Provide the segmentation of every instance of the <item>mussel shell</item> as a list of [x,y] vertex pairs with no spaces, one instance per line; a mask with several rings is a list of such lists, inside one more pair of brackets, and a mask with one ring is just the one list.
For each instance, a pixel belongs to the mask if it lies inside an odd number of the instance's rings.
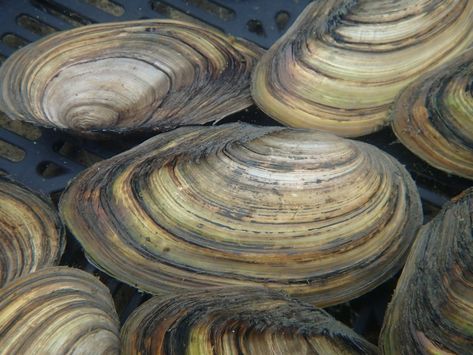
[[353,331],[337,321],[324,311],[267,290],[238,287],[196,292],[164,298],[155,297],[146,302],[132,313],[123,327],[121,335],[123,355],[132,354],[230,354],[273,355],[320,354],[376,354],[378,349]]
[[464,192],[453,201],[446,204],[438,215],[430,222],[421,228],[404,267],[393,297],[386,314],[379,344],[383,354],[471,354],[473,347],[473,187]]
[[84,134],[103,131],[122,132],[167,129],[181,125],[203,123],[223,118],[252,104],[249,87],[251,68],[263,51],[254,44],[222,34],[216,30],[191,23],[173,20],[142,20],[91,25],[53,34],[18,50],[0,67],[0,107],[10,118],[23,120],[37,125],[65,129]]
[[473,44],[473,2],[452,0],[403,0],[399,1],[383,0],[378,1],[328,0],[311,2],[290,29],[263,56],[254,71],[252,83],[253,98],[260,108],[276,120],[293,127],[311,127],[332,132],[344,136],[360,136],[379,130],[387,123],[389,107],[401,89],[424,73],[437,67],[454,57]]
[[64,227],[50,201],[27,188],[5,178],[0,178],[0,288],[17,278],[26,275],[39,269],[59,263],[61,257],[65,247]]
[[473,49],[469,49],[461,55],[434,71],[428,73],[405,89],[396,101],[391,113],[392,127],[399,140],[414,153],[433,166],[450,173],[471,179],[473,179]]
[[82,245],[91,261],[107,273],[138,288],[154,294],[171,294],[177,291],[226,285],[265,286],[285,291],[323,306],[346,301],[367,292],[393,275],[401,266],[422,218],[420,199],[414,184],[406,170],[395,160],[375,147],[324,133],[279,127],[263,127],[237,123],[213,127],[186,127],[154,137],[133,149],[93,166],[78,176],[66,189],[60,201],[60,212],[65,223]]
[[93,276],[83,271],[66,267],[53,267],[46,268],[14,281],[0,291],[0,354],[119,354],[119,322],[109,290]]

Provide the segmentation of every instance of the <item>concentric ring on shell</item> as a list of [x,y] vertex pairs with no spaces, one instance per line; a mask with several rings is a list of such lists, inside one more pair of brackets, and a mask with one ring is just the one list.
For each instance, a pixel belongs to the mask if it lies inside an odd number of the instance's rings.
[[435,218],[421,228],[412,247],[385,316],[379,341],[381,353],[388,355],[423,353],[437,354],[470,354],[472,350],[473,340],[473,188],[469,188],[446,204]]
[[377,354],[376,348],[352,330],[337,321],[324,311],[274,292],[262,288],[258,289],[238,287],[226,287],[226,288],[180,294],[165,298],[156,297],[146,302],[132,313],[123,326],[121,334],[123,355],[140,354],[172,355],[177,354],[225,354],[236,353],[246,355],[328,354]]
[[101,354],[114,355],[119,353],[119,322],[109,290],[95,276],[81,270],[65,267],[48,267],[16,280],[0,290],[0,354],[53,354],[57,355],[76,354]]
[[473,49],[468,49],[456,58],[435,70],[428,73],[407,87],[397,99],[391,111],[392,128],[399,140],[409,149],[418,156],[433,166],[444,171],[467,178],[473,179]]
[[142,20],[91,25],[50,35],[15,52],[0,68],[0,107],[10,118],[23,120],[38,125],[63,129],[84,134],[100,131],[121,132],[168,129],[176,126],[202,123],[221,119],[252,104],[249,88],[250,73],[262,50],[249,42],[231,37],[210,28],[191,23],[172,20]]
[[365,135],[379,130],[388,124],[388,114],[391,104],[402,89],[425,73],[445,63],[473,44],[473,2],[450,0],[406,0],[394,1],[388,0],[366,1],[342,0],[312,1],[291,27],[262,57],[255,68],[252,78],[252,96],[258,106],[271,117],[288,126],[318,129],[331,132],[341,136],[354,137]]
[[64,228],[55,209],[47,199],[16,183],[5,178],[0,178],[0,288],[20,277],[45,267],[55,265],[59,262],[65,247]]
[[340,138],[324,133],[277,127],[260,127],[244,124],[229,124],[217,127],[181,128],[149,140],[134,149],[95,165],[83,173],[70,184],[61,198],[60,207],[62,218],[84,248],[93,263],[117,278],[149,292],[159,294],[204,287],[230,285],[258,286],[263,285],[305,298],[319,305],[335,304],[359,296],[383,282],[399,269],[422,218],[419,196],[409,175],[399,163],[373,146]]

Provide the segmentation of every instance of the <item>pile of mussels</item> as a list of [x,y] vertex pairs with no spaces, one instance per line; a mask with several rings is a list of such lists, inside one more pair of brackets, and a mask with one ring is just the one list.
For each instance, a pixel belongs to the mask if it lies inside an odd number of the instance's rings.
[[[438,354],[465,354],[473,352],[473,188],[447,203],[434,219],[422,226],[422,208],[417,188],[406,169],[393,157],[371,145],[346,138],[370,134],[389,124],[405,147],[436,168],[473,180],[473,1],[441,0],[362,1],[330,0],[310,3],[290,29],[268,50],[201,25],[172,20],[151,20],[91,25],[51,35],[17,51],[0,68],[0,107],[10,118],[97,139],[116,139],[118,133],[163,132],[130,150],[89,167],[70,182],[59,201],[59,214],[48,199],[4,177],[0,184],[0,353],[103,354]],[[320,308],[346,302],[372,290],[403,270],[388,309],[377,348]],[[110,292],[98,279],[80,270],[57,266],[65,246],[65,228],[80,242],[88,259],[106,274],[155,296],[135,310],[121,329]],[[264,112],[286,126],[263,127],[240,123],[206,126],[253,104],[253,100]]]

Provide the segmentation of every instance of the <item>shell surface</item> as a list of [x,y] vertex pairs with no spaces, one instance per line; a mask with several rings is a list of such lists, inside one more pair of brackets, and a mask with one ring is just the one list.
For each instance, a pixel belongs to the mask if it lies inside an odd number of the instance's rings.
[[59,263],[61,257],[65,247],[64,228],[52,204],[43,197],[18,184],[4,178],[0,178],[0,288],[19,277],[26,275],[39,269]]
[[408,249],[422,218],[420,200],[414,184],[409,175],[397,161],[374,147],[364,143],[351,141],[325,133],[278,127],[261,127],[238,123],[212,127],[186,127],[160,135],[129,151],[95,165],[81,174],[67,187],[60,201],[61,216],[70,230],[81,243],[91,261],[106,272],[123,281],[154,294],[164,294],[189,289],[228,285],[265,286],[286,291],[320,305],[336,304],[358,296],[377,286],[395,273],[402,265]]
[[252,93],[255,101],[268,115],[289,126],[316,128],[344,136],[360,136],[379,130],[387,123],[389,107],[401,89],[424,73],[451,59],[473,44],[473,2],[450,0],[403,0],[399,1],[383,0],[379,1],[327,0],[310,3],[291,28],[265,53],[255,69],[252,82]]
[[264,289],[238,288],[227,288],[219,290],[203,291],[165,298],[156,297],[143,304],[130,316],[122,329],[122,355],[135,354],[220,354],[282,355],[291,354],[377,354],[377,348],[337,321],[324,311]]
[[447,203],[438,215],[430,222],[421,228],[404,267],[393,297],[386,314],[380,340],[380,346],[383,354],[470,354],[473,348],[473,187],[463,193],[453,202]]
[[91,25],[54,34],[18,50],[0,68],[0,107],[10,118],[22,120],[46,127],[55,127],[83,133],[94,131],[122,132],[166,129],[180,125],[203,123],[208,122],[210,116],[215,121],[251,105],[249,86],[250,72],[257,58],[263,52],[256,45],[224,35],[215,30],[195,24],[173,20],[142,20]]
[[391,114],[393,130],[401,142],[413,152],[431,165],[447,172],[471,179],[473,179],[473,49],[469,49],[459,56],[445,65],[419,79],[404,90],[396,101]]
[[83,271],[66,267],[51,267],[36,272],[17,280],[0,290],[0,354],[119,354],[119,324],[112,298],[107,288],[98,281],[96,277]]

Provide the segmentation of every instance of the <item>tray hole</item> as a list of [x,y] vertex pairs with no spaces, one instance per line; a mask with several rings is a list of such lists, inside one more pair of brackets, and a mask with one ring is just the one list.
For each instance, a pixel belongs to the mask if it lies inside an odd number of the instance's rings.
[[41,137],[42,133],[40,129],[30,124],[15,120],[12,120],[7,117],[7,115],[0,111],[0,127],[12,132],[25,138],[33,141],[38,139]]
[[31,0],[31,4],[35,7],[42,11],[58,18],[64,22],[76,27],[93,23],[93,21],[66,7],[51,0]]
[[36,171],[37,170],[38,174],[45,178],[50,178],[59,176],[64,174],[67,173],[67,169],[49,161],[45,161],[38,164]]
[[60,141],[53,145],[53,150],[57,152],[61,155],[68,158],[73,161],[79,164],[87,167],[92,165],[104,159],[103,158],[84,149],[69,142],[65,141]]
[[209,27],[209,25],[202,21],[198,20],[195,18],[161,1],[151,0],[150,3],[152,10],[156,12],[164,17],[196,23],[205,27]]
[[173,19],[192,21],[196,20],[192,17],[179,10],[178,10],[171,6],[160,1],[151,0],[150,4],[153,11],[154,11],[165,17],[167,17]]
[[221,5],[215,3],[209,0],[187,0],[186,2],[199,8],[209,13],[218,17],[224,21],[232,20],[235,16],[235,12],[228,8]]
[[24,14],[18,16],[16,20],[17,24],[22,27],[25,28],[35,34],[42,36],[48,35],[55,32],[56,30],[55,28],[32,17]]
[[249,32],[254,33],[259,36],[266,37],[266,33],[263,25],[261,21],[256,19],[250,19],[247,23],[247,28]]
[[82,0],[82,1],[99,9],[109,14],[114,16],[119,17],[123,15],[125,11],[123,7],[108,0]]
[[284,11],[282,10],[277,13],[275,17],[276,26],[279,31],[283,31],[287,26],[290,18],[290,14],[286,11]]
[[4,56],[4,55],[0,53],[0,65],[6,60],[6,56]]
[[19,162],[23,160],[25,158],[26,154],[24,150],[1,139],[0,140],[0,157],[2,157],[12,162]]
[[2,35],[1,41],[6,45],[14,49],[18,49],[22,47],[23,47],[29,43],[29,41],[15,34],[11,33],[8,33],[3,36]]

